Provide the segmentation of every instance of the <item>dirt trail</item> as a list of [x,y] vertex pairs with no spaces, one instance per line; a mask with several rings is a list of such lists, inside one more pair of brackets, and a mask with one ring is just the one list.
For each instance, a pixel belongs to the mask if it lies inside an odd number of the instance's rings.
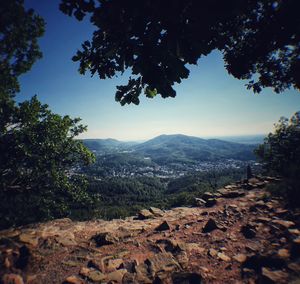
[[42,283],[71,283],[75,284],[90,283],[263,283],[298,283],[297,279],[300,275],[300,213],[285,209],[282,200],[269,197],[265,190],[266,183],[278,181],[273,178],[261,178],[234,184],[221,189],[215,194],[207,194],[201,199],[197,200],[198,206],[190,208],[182,207],[164,211],[154,208],[142,210],[138,217],[129,217],[124,220],[76,222],[64,219],[12,229],[0,231],[0,278],[3,284]]

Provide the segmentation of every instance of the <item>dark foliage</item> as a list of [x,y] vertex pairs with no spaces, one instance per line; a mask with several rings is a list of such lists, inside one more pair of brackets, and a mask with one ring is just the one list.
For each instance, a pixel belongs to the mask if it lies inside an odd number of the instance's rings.
[[151,0],[132,0],[128,1],[118,0],[98,0],[97,4],[92,0],[62,0],[60,7],[61,11],[70,16],[75,16],[79,21],[89,14],[91,22],[96,28],[91,41],[85,41],[72,60],[80,62],[79,72],[83,74],[88,70],[93,74],[98,74],[101,79],[110,78],[129,69],[134,76],[125,86],[118,86],[115,99],[123,105],[131,102],[135,104],[139,104],[139,95],[143,92],[147,97],[152,98],[159,94],[163,97],[175,97],[176,93],[173,86],[189,76],[188,64],[197,64],[199,57],[208,55],[213,50],[222,51],[227,71],[236,78],[248,80],[247,88],[259,93],[264,87],[271,87],[277,94],[292,86],[299,89],[300,85],[300,21],[298,13],[300,9],[300,2],[296,0],[229,0],[225,1],[217,0],[204,1],[192,0],[188,1],[180,0],[167,1]]
[[283,183],[272,187],[272,191],[285,196],[291,204],[300,206],[300,184],[299,180],[300,166],[300,112],[297,112],[289,119],[282,117],[276,125],[275,123],[275,129],[274,133],[270,133],[266,138],[264,144],[260,145],[256,152],[259,158],[263,161],[266,172],[283,177]]
[[84,163],[88,163],[93,160],[93,156],[81,142],[73,139],[79,134],[87,129],[79,123],[80,119],[72,119],[68,116],[62,116],[52,113],[46,105],[41,104],[35,95],[31,100],[16,104],[14,97],[19,88],[18,77],[29,70],[35,61],[42,56],[37,41],[44,31],[44,22],[33,10],[25,11],[23,0],[10,0],[1,2],[0,12],[0,145],[0,228],[40,221],[70,215],[71,206],[88,204],[90,199],[85,190],[86,186],[86,180],[80,176],[72,174],[74,167]]

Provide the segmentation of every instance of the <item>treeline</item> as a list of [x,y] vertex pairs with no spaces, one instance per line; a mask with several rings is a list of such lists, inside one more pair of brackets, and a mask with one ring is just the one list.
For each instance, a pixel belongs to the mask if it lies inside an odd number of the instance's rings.
[[213,191],[229,183],[245,178],[246,174],[246,169],[227,169],[218,171],[206,172],[197,173],[174,179],[162,179],[155,177],[127,177],[123,178],[119,177],[109,177],[99,180],[91,178],[89,184],[87,191],[93,201],[88,207],[73,208],[70,216],[75,219],[87,219],[100,218],[107,219],[120,218],[136,214],[140,209],[152,206],[158,207],[162,209],[167,209],[180,206],[189,206],[193,205],[195,197],[201,197],[204,192],[209,191]]

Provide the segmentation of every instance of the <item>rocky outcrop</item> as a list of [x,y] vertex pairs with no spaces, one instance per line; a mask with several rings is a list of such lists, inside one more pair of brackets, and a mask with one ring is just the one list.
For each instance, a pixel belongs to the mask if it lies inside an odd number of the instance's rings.
[[109,221],[99,220],[84,222],[74,222],[69,219],[63,219],[6,230],[0,232],[0,283],[7,284],[12,283],[16,284],[63,283],[75,284],[102,283],[253,283],[292,283],[300,274],[300,234],[299,213],[285,208],[282,200],[271,198],[264,190],[265,184],[275,181],[270,178],[266,179],[259,178],[229,185],[215,193],[205,193],[195,208],[182,207],[164,211],[153,207],[141,211],[137,217]]

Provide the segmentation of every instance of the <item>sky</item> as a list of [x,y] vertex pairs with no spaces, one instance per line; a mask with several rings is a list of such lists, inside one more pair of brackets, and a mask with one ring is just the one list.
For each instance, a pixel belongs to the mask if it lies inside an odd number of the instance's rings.
[[59,0],[25,0],[25,7],[34,9],[46,22],[46,33],[39,41],[43,54],[43,58],[35,63],[32,69],[20,78],[21,90],[17,97],[18,102],[25,100],[36,94],[42,102],[48,104],[52,111],[61,115],[68,115],[82,118],[82,123],[88,126],[88,131],[81,135],[80,138],[113,138],[126,141],[149,139],[161,134],[183,134],[201,137],[216,137],[242,135],[266,134],[273,130],[274,123],[278,121],[281,116],[289,117],[295,112],[300,110],[300,92],[295,90],[288,90],[281,94],[274,94],[271,89],[266,89],[257,95],[246,89],[245,82],[235,79],[227,73],[224,67],[222,56],[219,52],[214,52],[207,56],[199,59],[197,66],[189,66],[190,76],[174,87],[177,92],[177,97],[164,99],[160,97],[150,99],[142,97],[139,105],[130,105],[122,106],[114,100],[114,96],[117,85],[127,84],[128,72],[117,78],[101,80],[96,76],[92,78],[88,73],[83,76],[78,73],[78,63],[74,63],[71,59],[83,41],[90,39],[94,28],[88,21],[80,22],[63,14],[58,8]]

